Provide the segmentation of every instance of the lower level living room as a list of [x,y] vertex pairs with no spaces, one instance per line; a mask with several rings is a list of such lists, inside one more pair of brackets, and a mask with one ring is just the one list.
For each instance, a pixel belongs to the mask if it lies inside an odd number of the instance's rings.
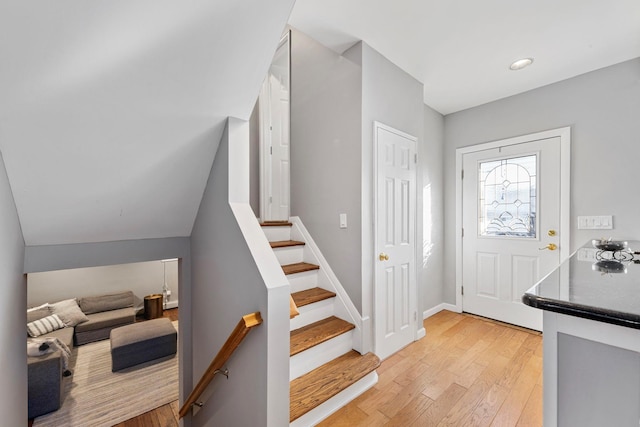
[[[171,291],[177,289],[177,268],[172,268],[177,260],[161,261],[34,274],[28,276],[27,343],[28,357],[29,425],[37,426],[77,425],[110,426],[178,399],[178,365],[177,342],[178,318],[177,297],[172,302]],[[43,283],[47,283],[49,288],[43,292]],[[151,380],[153,388],[147,387]]]

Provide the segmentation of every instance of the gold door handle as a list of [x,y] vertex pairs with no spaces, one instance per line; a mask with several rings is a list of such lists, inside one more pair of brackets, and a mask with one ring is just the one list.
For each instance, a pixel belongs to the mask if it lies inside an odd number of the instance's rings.
[[380,253],[379,256],[379,260],[381,261],[385,261],[389,260],[389,256],[388,255],[384,253]]
[[559,247],[555,244],[551,243],[546,246],[542,248],[539,248],[539,250],[544,250],[546,249],[552,251],[556,250]]

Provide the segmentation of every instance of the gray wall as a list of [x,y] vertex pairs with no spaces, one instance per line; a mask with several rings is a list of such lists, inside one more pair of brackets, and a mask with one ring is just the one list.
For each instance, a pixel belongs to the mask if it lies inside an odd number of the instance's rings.
[[18,426],[27,424],[27,372],[25,346],[26,326],[25,308],[26,304],[26,280],[23,274],[24,250],[25,244],[12,193],[7,176],[2,155],[0,152],[0,281],[0,300],[4,301],[4,306],[0,320],[4,325],[0,330],[0,342],[4,343],[5,349],[0,357],[0,366],[4,367],[1,384],[5,392],[3,397],[0,401],[0,411],[2,415],[4,425]]
[[422,201],[418,206],[417,220],[422,229],[421,245],[422,253],[418,253],[418,259],[421,263],[422,269],[418,289],[422,303],[423,311],[436,307],[443,302],[443,278],[444,240],[443,236],[444,222],[444,205],[443,188],[444,184],[443,167],[444,135],[444,116],[424,104],[424,139],[420,141],[418,150],[419,162],[418,194]]
[[129,290],[134,291],[135,307],[143,307],[143,297],[150,294],[162,293],[163,284],[165,280],[165,265],[166,267],[166,281],[172,293],[173,300],[178,301],[178,273],[177,260],[168,262],[154,261],[140,263],[118,264],[120,265],[61,270],[46,272],[32,273],[27,276],[27,306],[33,306],[48,302],[54,302],[66,299]]
[[[361,73],[359,66],[332,51],[298,31],[292,30],[291,39],[291,214],[300,218],[311,234],[357,308],[361,310],[362,279],[359,262],[361,254]],[[339,229],[339,213],[347,213],[348,229]]]
[[[249,333],[227,364],[230,374],[228,380],[222,376],[216,376],[208,388],[203,399],[208,403],[193,418],[193,426],[215,425],[228,426],[259,426],[288,424],[288,377],[286,373],[268,381],[270,367],[267,355],[272,350],[269,345],[269,294],[229,203],[229,129],[227,126],[219,146],[195,222],[191,237],[191,255],[193,270],[191,314],[195,320],[192,331],[194,347],[193,376],[196,381],[204,372],[242,316],[259,310],[266,322]],[[288,329],[282,329],[281,363],[285,372],[288,368]],[[271,381],[283,384],[276,396],[269,396],[268,390],[272,387]],[[286,322],[288,317],[287,306],[289,297],[283,293],[283,309],[281,315]]]
[[[445,260],[445,282],[444,299],[453,304],[455,300],[455,148],[566,126],[571,126],[571,251],[591,239],[610,236],[627,239],[640,239],[640,222],[638,218],[640,203],[637,191],[640,124],[640,58],[638,58],[518,95],[446,116],[445,121]],[[577,230],[576,217],[581,215],[613,215],[614,230]]]
[[[373,122],[377,121],[418,138],[418,147],[422,145],[424,138],[424,118],[423,85],[365,43],[361,42],[355,48],[361,52],[362,76],[362,154],[361,158],[362,170],[361,180],[362,184],[362,282],[365,287],[364,293],[368,289],[372,292],[372,286],[366,285],[374,283],[374,267],[375,259],[373,214],[374,188],[373,161],[374,156],[373,133]],[[423,240],[421,218],[416,214],[416,229],[418,242]],[[365,314],[372,313],[373,307],[363,307]],[[422,205],[422,195],[418,191],[417,204]],[[422,285],[422,278],[417,278],[418,293]],[[421,311],[425,308],[418,304],[418,310]],[[373,298],[369,296],[367,300],[372,302]],[[416,184],[420,186],[420,176]]]

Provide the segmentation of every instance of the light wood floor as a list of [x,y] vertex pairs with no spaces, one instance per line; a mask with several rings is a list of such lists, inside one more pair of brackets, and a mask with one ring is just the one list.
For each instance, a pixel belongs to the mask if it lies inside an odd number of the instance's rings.
[[423,321],[428,334],[425,338],[412,344],[382,362],[378,370],[379,382],[372,388],[324,421],[320,426],[421,426],[542,426],[542,336],[538,333],[470,315],[443,311]]
[[[321,423],[321,427],[390,426],[542,426],[542,337],[539,333],[470,315],[443,311],[423,321],[428,335],[383,361],[378,371],[380,381],[371,389]],[[120,424],[115,427],[178,426],[178,422],[169,415],[177,412],[177,401],[155,410]]]

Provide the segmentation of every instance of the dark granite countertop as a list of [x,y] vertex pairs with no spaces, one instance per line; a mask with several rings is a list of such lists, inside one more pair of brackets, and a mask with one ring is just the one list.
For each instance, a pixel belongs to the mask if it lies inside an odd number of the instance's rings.
[[[595,249],[590,242],[579,249],[556,269],[527,291],[522,297],[522,301],[531,307],[623,326],[640,329],[640,254],[633,255],[633,251],[640,251],[640,241],[629,241],[628,251],[614,253]],[[610,261],[614,257],[620,261]]]

